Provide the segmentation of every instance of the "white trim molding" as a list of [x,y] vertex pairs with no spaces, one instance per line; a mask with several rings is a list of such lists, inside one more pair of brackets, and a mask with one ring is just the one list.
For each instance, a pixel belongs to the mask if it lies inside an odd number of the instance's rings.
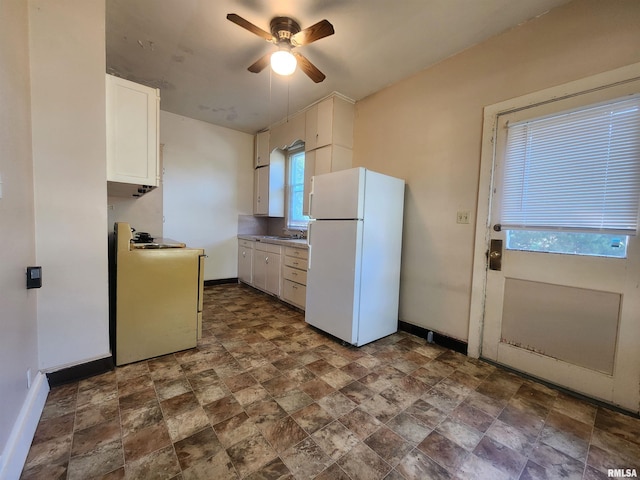
[[46,377],[42,372],[38,372],[29,390],[0,459],[0,480],[12,480],[19,479],[27,457],[41,415],[49,392],[49,386]]

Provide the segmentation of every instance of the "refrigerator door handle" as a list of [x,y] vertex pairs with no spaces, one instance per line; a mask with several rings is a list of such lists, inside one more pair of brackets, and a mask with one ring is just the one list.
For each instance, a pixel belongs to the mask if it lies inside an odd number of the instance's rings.
[[313,218],[313,210],[312,206],[313,202],[313,192],[310,192],[309,195],[309,217],[312,218]]
[[[309,222],[307,230],[307,234],[308,254],[307,267],[307,271],[311,270],[312,254],[312,247],[311,243],[312,235],[312,228],[313,222]],[[310,195],[310,200],[311,198],[311,193]]]

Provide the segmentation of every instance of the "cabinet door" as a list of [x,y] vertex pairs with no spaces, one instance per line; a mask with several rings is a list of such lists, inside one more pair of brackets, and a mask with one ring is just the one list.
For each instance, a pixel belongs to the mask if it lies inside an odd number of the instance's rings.
[[238,252],[238,279],[243,282],[250,284],[252,284],[252,279],[253,249],[244,247],[241,245],[239,245]]
[[304,188],[303,203],[303,214],[308,216],[309,212],[309,194],[311,191],[311,179],[315,173],[316,154],[317,150],[310,151],[306,151],[305,154]]
[[313,149],[317,148],[317,138],[318,116],[318,105],[314,105],[305,112],[305,151],[313,150]]
[[329,173],[333,171],[332,166],[332,160],[333,146],[326,146],[316,150],[316,155],[313,175],[319,175]]
[[255,169],[254,174],[254,215],[267,215],[269,212],[269,179],[270,167],[266,166]]
[[333,126],[334,100],[332,97],[321,102],[317,106],[317,115],[316,148],[318,148],[331,144],[333,135]]
[[266,289],[267,281],[267,269],[266,258],[269,253],[262,251],[254,250],[253,273],[253,285],[258,288],[262,289]]
[[280,254],[268,252],[265,259],[266,267],[266,289],[267,291],[276,295],[280,295],[280,287],[281,265],[281,256]]
[[306,296],[306,286],[297,283],[286,279],[283,282],[283,287],[282,298],[286,301],[295,305],[305,310]]
[[269,165],[270,155],[270,149],[269,145],[270,141],[270,132],[268,131],[258,133],[255,137],[255,167],[257,167]]
[[111,75],[106,75],[106,126],[107,148],[107,181],[142,185],[159,186],[159,149],[158,136],[159,114],[159,90],[134,83]]

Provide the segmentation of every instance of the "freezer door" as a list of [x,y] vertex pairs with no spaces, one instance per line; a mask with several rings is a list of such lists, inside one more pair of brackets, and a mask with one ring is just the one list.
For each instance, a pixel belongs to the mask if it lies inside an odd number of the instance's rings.
[[354,220],[320,220],[309,223],[309,255],[305,317],[306,322],[351,344],[357,344],[359,309],[361,258],[362,221]]
[[312,190],[310,196],[310,217],[316,219],[362,219],[364,212],[364,203],[365,169],[361,167],[314,176],[312,180]]

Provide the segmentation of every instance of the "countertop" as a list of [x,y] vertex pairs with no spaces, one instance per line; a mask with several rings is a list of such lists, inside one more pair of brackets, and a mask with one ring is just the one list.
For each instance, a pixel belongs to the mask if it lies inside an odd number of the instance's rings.
[[284,237],[264,235],[256,235],[242,234],[237,236],[238,239],[260,242],[264,243],[275,244],[284,246],[288,246],[296,248],[308,249],[307,239],[300,239]]

